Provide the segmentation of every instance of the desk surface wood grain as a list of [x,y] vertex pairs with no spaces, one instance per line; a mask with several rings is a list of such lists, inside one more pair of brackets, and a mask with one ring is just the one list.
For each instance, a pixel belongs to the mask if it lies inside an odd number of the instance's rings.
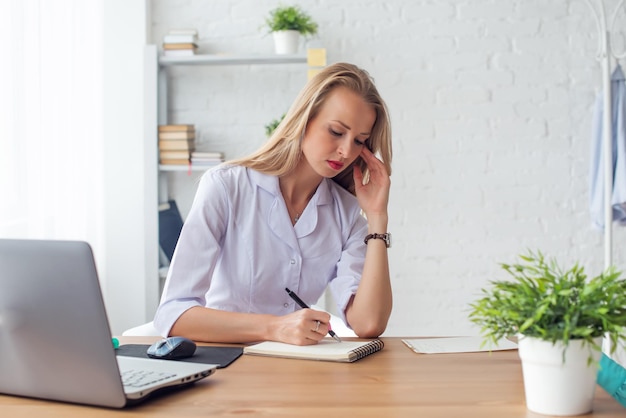
[[[245,355],[226,368],[186,389],[157,397],[137,406],[123,410],[115,410],[0,395],[0,416],[5,417],[106,417],[118,415],[126,417],[245,417],[249,416],[278,417],[360,418],[365,417],[442,417],[486,418],[545,417],[528,411],[525,405],[521,366],[516,350],[488,353],[440,354],[417,354],[406,347],[399,338],[383,338],[386,347],[380,352],[353,363],[341,363],[273,358]],[[626,417],[626,410],[598,386],[593,411],[588,417]],[[123,337],[121,343],[149,343],[155,339],[134,337]]]

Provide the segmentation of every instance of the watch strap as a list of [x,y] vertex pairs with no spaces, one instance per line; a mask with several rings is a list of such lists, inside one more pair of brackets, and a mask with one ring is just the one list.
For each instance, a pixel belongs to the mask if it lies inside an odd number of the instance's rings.
[[387,248],[389,248],[390,244],[389,233],[380,234],[378,233],[373,233],[367,235],[364,240],[364,242],[367,246],[369,240],[372,239],[380,239],[384,241]]

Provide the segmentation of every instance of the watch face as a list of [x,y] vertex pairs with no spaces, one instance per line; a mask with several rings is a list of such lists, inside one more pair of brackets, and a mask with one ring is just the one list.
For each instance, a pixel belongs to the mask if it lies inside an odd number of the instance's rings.
[[387,246],[387,248],[391,247],[392,241],[391,233],[387,233],[383,235]]

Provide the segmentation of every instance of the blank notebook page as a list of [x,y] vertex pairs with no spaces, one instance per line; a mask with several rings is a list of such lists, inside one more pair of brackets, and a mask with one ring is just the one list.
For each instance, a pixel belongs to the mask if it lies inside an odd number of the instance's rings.
[[244,348],[244,353],[270,356],[321,360],[340,361],[354,361],[365,356],[382,349],[383,345],[382,341],[378,340],[368,341],[349,341],[337,342],[331,339],[325,339],[314,345],[304,346],[300,346],[276,342],[264,342]]

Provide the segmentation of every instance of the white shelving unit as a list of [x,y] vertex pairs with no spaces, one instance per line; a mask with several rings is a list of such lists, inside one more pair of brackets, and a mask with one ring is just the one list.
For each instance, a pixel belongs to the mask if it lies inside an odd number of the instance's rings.
[[[176,57],[158,56],[157,60],[158,66],[158,109],[157,124],[167,124],[168,106],[167,100],[169,87],[167,69],[174,66],[211,66],[234,65],[269,65],[292,64],[307,64],[307,54],[289,55],[265,54],[241,54],[239,55],[221,54],[219,55],[197,55],[185,57]],[[200,166],[182,166],[159,165],[159,203],[167,201],[169,197],[167,191],[167,172],[203,171],[211,167],[206,165]]]
[[278,55],[274,54],[266,55],[256,55],[246,54],[244,55],[197,55],[185,57],[176,57],[158,56],[158,74],[158,124],[166,124],[168,106],[167,102],[168,92],[168,76],[167,71],[168,67],[179,66],[212,66],[235,65],[268,65],[291,64],[307,64],[307,55]]
[[222,54],[218,55],[197,55],[185,57],[174,57],[160,56],[158,61],[161,67],[180,65],[239,65],[262,64],[283,64],[306,63],[307,59],[306,55],[278,55],[274,54],[268,55],[257,55],[253,54],[233,55]]
[[[153,45],[147,45],[145,52],[145,71],[147,72],[145,97],[147,109],[153,109],[146,112],[145,125],[145,143],[147,152],[158,158],[157,125],[168,124],[168,90],[170,86],[168,74],[168,68],[180,66],[270,65],[293,64],[303,64],[306,71],[307,59],[307,54],[287,55],[266,54],[208,55],[197,55],[185,57],[172,57],[160,56],[157,47]],[[168,174],[177,172],[204,171],[211,167],[210,165],[157,165],[157,172],[146,173],[147,184],[154,184],[158,191],[158,201],[154,205],[154,211],[158,211],[158,204],[169,201],[170,194],[168,188]],[[158,242],[158,217],[146,217],[152,219],[157,219],[157,223],[153,225],[146,225],[146,242]],[[155,280],[156,284],[163,280],[165,268],[162,268]],[[150,304],[158,305],[158,300],[154,301],[150,300]],[[157,270],[154,266],[150,266],[150,271]]]

